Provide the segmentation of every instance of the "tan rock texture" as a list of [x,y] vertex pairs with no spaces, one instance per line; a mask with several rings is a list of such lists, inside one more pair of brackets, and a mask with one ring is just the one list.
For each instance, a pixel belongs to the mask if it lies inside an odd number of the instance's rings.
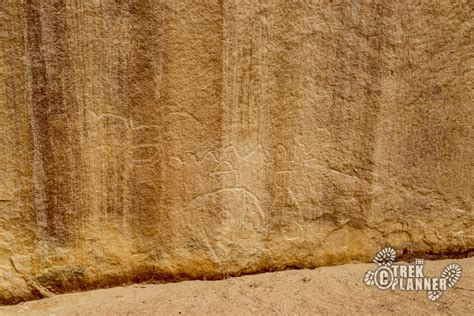
[[354,1],[146,0],[112,1],[2,0],[0,10],[0,302],[9,303],[45,296],[52,292],[64,292],[153,279],[212,278],[293,267],[308,267],[369,260],[384,245],[390,244],[401,253],[466,254],[474,248],[473,178],[474,168],[474,137],[472,1]]

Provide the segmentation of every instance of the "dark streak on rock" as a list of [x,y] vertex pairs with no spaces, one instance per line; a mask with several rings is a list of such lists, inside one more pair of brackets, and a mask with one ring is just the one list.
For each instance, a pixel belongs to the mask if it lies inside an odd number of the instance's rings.
[[[37,1],[30,1],[25,4],[25,10],[27,22],[27,51],[30,62],[31,107],[33,119],[32,128],[35,139],[35,159],[37,163],[35,172],[43,177],[41,184],[37,185],[35,194],[37,197],[35,207],[38,217],[45,220],[38,224],[43,231],[42,236],[60,245],[70,244],[75,240],[77,214],[80,210],[80,198],[79,194],[80,182],[80,134],[75,125],[78,109],[73,90],[72,66],[69,57],[67,42],[67,27],[65,17],[65,4],[61,2],[50,3]],[[47,10],[41,10],[41,6],[52,6]]]

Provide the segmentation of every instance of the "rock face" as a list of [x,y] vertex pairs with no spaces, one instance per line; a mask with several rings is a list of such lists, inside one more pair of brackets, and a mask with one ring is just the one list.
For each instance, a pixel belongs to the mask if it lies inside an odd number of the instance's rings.
[[472,3],[466,0],[412,3],[405,1],[170,1],[72,1],[34,0],[30,1],[3,1],[0,10],[0,302],[11,303],[59,292],[151,279],[212,278],[291,267],[310,267],[370,259],[386,243],[405,253],[457,253],[474,248],[473,180],[474,150]]

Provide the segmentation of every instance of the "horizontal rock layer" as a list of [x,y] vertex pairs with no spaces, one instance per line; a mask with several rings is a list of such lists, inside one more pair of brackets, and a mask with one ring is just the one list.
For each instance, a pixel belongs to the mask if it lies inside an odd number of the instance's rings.
[[462,253],[474,248],[473,180],[474,150],[472,4],[468,1],[366,1],[164,1],[71,1],[3,1],[0,10],[0,247],[0,302],[11,303],[59,292],[151,279],[211,278],[292,267],[308,267],[369,260],[382,246],[390,244],[401,253]]

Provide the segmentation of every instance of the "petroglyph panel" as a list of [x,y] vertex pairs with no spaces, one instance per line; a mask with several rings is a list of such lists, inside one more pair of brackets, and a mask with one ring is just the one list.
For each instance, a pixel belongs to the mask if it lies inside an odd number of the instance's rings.
[[403,1],[196,1],[141,0],[119,1],[37,1],[4,1],[0,9],[0,277],[0,301],[10,303],[60,292],[154,279],[213,278],[291,267],[307,267],[370,260],[380,247],[389,244],[400,252],[461,253],[474,248],[474,223],[472,206],[474,151],[472,80],[471,8],[468,1],[409,4]]

